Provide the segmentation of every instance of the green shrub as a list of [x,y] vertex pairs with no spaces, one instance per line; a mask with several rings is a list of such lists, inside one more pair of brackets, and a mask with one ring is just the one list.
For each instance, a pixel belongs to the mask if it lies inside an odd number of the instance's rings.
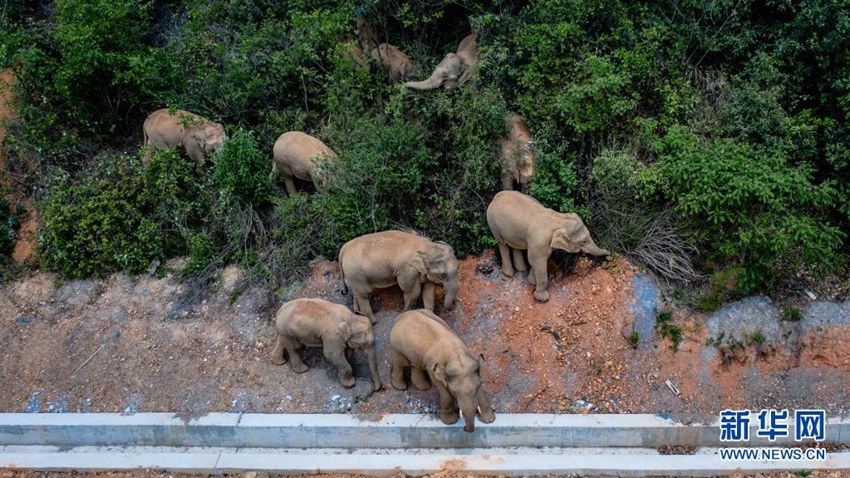
[[707,252],[709,259],[741,260],[745,269],[739,285],[745,292],[770,284],[777,278],[781,260],[794,270],[804,264],[823,271],[833,270],[838,260],[838,250],[846,236],[823,215],[811,212],[832,205],[835,193],[830,182],[815,183],[811,169],[805,165],[793,165],[780,153],[759,148],[731,139],[719,139],[705,142],[682,128],[672,128],[656,146],[656,151],[662,161],[656,166],[669,181],[669,187],[660,192],[676,204],[676,211],[689,221],[696,243]]
[[70,278],[83,278],[123,270],[135,273],[146,269],[151,262],[187,252],[186,233],[188,229],[199,224],[206,206],[198,178],[190,162],[173,151],[162,151],[155,154],[142,170],[135,158],[107,153],[94,159],[78,182],[61,182],[54,185],[42,204],[44,227],[39,243],[40,256],[43,266]]
[[268,180],[268,175],[271,168],[271,155],[263,153],[259,148],[252,133],[240,127],[224,142],[222,149],[214,154],[214,161],[213,178],[219,190],[223,194],[230,195],[257,206],[263,206],[269,202],[272,190],[272,186]]

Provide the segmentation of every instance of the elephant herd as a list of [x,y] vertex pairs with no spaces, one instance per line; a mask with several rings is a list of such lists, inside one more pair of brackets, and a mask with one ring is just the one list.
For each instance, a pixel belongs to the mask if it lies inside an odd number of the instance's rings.
[[[412,386],[425,391],[435,384],[441,398],[441,421],[454,424],[462,411],[466,431],[473,432],[475,416],[487,424],[496,419],[480,377],[483,356],[471,353],[449,325],[434,313],[437,286],[442,287],[444,295],[443,307],[451,311],[457,298],[459,262],[451,245],[402,231],[382,231],[354,238],[342,246],[338,256],[344,293],[352,292],[354,313],[345,306],[318,299],[303,298],[286,302],[275,314],[276,343],[270,361],[278,366],[288,362],[297,374],[309,370],[297,353],[304,346],[323,347],[324,357],[338,369],[339,383],[348,388],[355,384],[351,363],[355,349],[363,351],[367,357],[373,390],[381,390],[373,325],[376,320],[370,304],[370,294],[376,289],[398,285],[404,295],[404,311],[397,316],[390,332],[391,384],[395,389],[406,390],[404,372],[409,366]],[[549,300],[547,262],[554,249],[610,258],[610,252],[597,246],[579,216],[549,210],[525,193],[530,187],[534,169],[531,131],[519,115],[510,112],[505,119],[510,131],[507,137],[500,139],[503,190],[495,195],[486,211],[487,223],[498,244],[504,277],[512,277],[516,270],[526,272],[537,301]],[[142,162],[148,162],[155,148],[183,147],[190,158],[200,164],[208,153],[220,149],[226,138],[223,126],[188,111],[161,109],[149,115],[143,127],[146,152]],[[283,133],[274,144],[270,180],[282,175],[287,194],[296,194],[295,179],[316,182],[320,174],[321,160],[336,160],[337,154],[317,138],[296,130]],[[479,58],[473,33],[462,40],[456,52],[448,53],[427,80],[405,82],[406,87],[421,90],[462,86],[474,72]],[[374,41],[368,25],[360,24],[360,40],[351,42],[348,55],[364,68],[371,68],[363,49],[376,61],[388,69],[390,82],[408,78],[416,71],[414,62],[396,47]],[[416,310],[420,300],[424,307]],[[514,191],[515,184],[523,191]]]
[[[352,292],[354,313],[344,306],[319,299],[306,298],[289,301],[278,310],[275,322],[276,342],[271,361],[280,365],[289,360],[294,371],[300,373],[307,371],[297,352],[304,346],[323,347],[324,356],[336,366],[341,384],[347,387],[354,386],[351,363],[355,348],[365,352],[368,362],[374,391],[383,388],[378,373],[373,325],[377,322],[370,304],[370,294],[376,289],[398,285],[404,296],[404,310],[395,320],[390,333],[391,385],[401,391],[408,387],[404,379],[405,368],[410,368],[411,383],[419,390],[427,390],[434,384],[439,392],[441,405],[440,418],[446,424],[456,423],[460,410],[465,418],[464,431],[473,432],[475,416],[487,424],[496,419],[484,389],[480,373],[484,356],[472,354],[447,323],[433,312],[437,286],[444,288],[444,309],[452,310],[457,299],[459,262],[451,245],[407,232],[392,230],[359,236],[343,245],[338,256],[344,294]],[[560,213],[546,208],[534,199],[518,191],[503,191],[496,194],[487,210],[487,221],[499,245],[503,275],[513,277],[515,270],[528,271],[528,282],[535,286],[534,297],[541,302],[549,300],[547,261],[554,249],[610,257],[610,251],[597,247],[578,215]],[[523,256],[523,250],[527,250],[529,266]],[[420,299],[424,307],[416,310]]]

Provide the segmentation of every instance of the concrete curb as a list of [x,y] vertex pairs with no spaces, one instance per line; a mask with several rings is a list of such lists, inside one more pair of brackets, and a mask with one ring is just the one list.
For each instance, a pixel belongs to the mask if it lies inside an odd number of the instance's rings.
[[[447,427],[434,417],[425,415],[391,414],[374,417],[337,414],[249,414],[211,413],[195,419],[184,420],[170,413],[142,413],[131,415],[104,413],[80,414],[14,414],[0,414],[0,445],[52,445],[64,447],[95,446],[129,447],[134,446],[281,448],[428,448],[585,447],[641,447],[656,448],[670,445],[705,446],[795,446],[792,425],[791,436],[771,442],[755,436],[757,420],[751,420],[751,440],[746,443],[725,444],[719,441],[718,425],[682,424],[658,415],[585,415],[499,414],[493,424],[477,423],[475,433],[463,433],[461,422]],[[850,420],[829,419],[826,428],[827,444],[850,444]]]
[[415,476],[449,470],[517,476],[580,474],[585,475],[640,476],[653,475],[678,476],[714,476],[746,472],[753,473],[798,470],[850,470],[850,453],[829,453],[825,461],[722,461],[716,452],[693,455],[669,455],[584,453],[579,449],[550,449],[528,453],[497,449],[467,453],[462,451],[419,454],[414,450],[404,454],[340,453],[332,455],[306,452],[279,453],[264,451],[256,452],[250,449],[228,450],[187,449],[175,451],[101,449],[83,452],[67,451],[0,451],[0,468],[29,469],[48,471],[99,471],[148,469],[207,474],[236,473],[249,470],[291,474],[324,473],[351,473],[383,476],[399,472]]

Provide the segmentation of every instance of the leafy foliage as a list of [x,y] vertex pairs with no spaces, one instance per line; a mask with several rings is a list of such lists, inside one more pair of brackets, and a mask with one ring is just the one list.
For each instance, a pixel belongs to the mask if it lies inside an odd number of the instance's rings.
[[[10,163],[32,165],[19,187],[41,194],[45,231],[40,248],[44,264],[74,278],[118,269],[143,270],[152,260],[188,253],[191,271],[201,272],[231,261],[247,265],[266,277],[293,278],[318,253],[333,258],[339,245],[356,235],[388,228],[414,228],[451,243],[462,256],[493,245],[483,212],[499,185],[499,137],[506,135],[505,115],[508,110],[522,114],[533,133],[537,165],[530,193],[549,208],[581,213],[600,243],[625,253],[674,281],[693,280],[699,272],[735,270],[737,293],[766,287],[801,270],[827,273],[843,265],[850,227],[850,58],[850,13],[844,0],[801,3],[740,1],[692,2],[541,0],[497,3],[479,0],[411,2],[177,0],[145,2],[93,0],[55,0],[48,2],[11,2],[0,20],[8,33],[0,49],[0,63],[16,72],[21,98],[20,122],[10,126],[7,147]],[[413,91],[387,83],[385,70],[365,71],[346,57],[345,42],[357,36],[357,19],[368,20],[379,39],[400,47],[420,65],[419,80],[474,27],[480,48],[479,75],[459,89],[445,91]],[[162,152],[143,169],[125,152],[137,148],[145,114],[164,106],[180,107],[225,122],[233,134],[208,170],[195,171],[178,152]],[[314,193],[286,198],[266,180],[274,139],[288,130],[302,130],[321,138],[340,155]],[[273,247],[293,248],[288,257]]]

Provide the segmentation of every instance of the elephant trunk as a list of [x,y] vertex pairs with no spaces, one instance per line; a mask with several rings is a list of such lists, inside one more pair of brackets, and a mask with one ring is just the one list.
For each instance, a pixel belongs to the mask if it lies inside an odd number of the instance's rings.
[[435,89],[440,87],[442,83],[442,79],[440,74],[435,71],[428,79],[422,81],[414,82],[406,82],[405,86],[412,89],[421,90],[430,90]]
[[582,252],[595,256],[599,257],[604,256],[610,261],[611,254],[608,250],[600,248],[591,240],[589,240],[587,245],[582,248]]
[[462,399],[458,396],[458,404],[464,420],[464,431],[469,432],[473,432],[475,427],[475,421],[478,405],[474,396]]
[[372,381],[373,387],[373,391],[379,391],[382,386],[378,370],[376,355],[376,350],[374,345],[365,348],[365,352],[367,359]]
[[457,279],[458,278],[454,277],[448,281],[443,283],[444,295],[445,293],[444,302],[444,308],[447,310],[451,310],[454,308],[458,287]]

